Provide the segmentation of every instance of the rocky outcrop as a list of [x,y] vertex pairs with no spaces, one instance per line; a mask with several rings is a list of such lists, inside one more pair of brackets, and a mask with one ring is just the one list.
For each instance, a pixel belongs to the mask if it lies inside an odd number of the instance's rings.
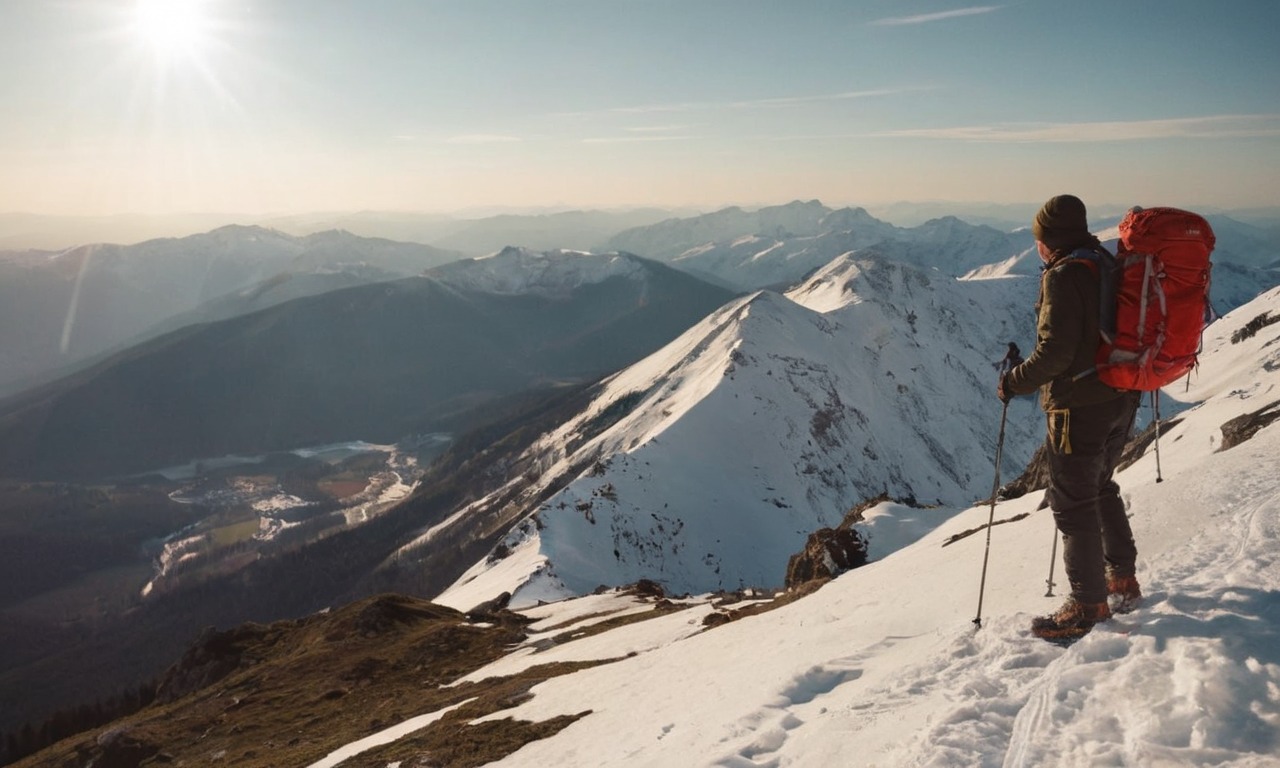
[[814,580],[828,580],[844,572],[863,565],[867,562],[867,540],[854,528],[822,528],[810,535],[803,550],[790,558],[784,583],[789,590]]
[[1280,401],[1275,401],[1256,411],[1236,417],[1222,424],[1221,429],[1223,437],[1220,450],[1225,451],[1249,440],[1259,431],[1280,418]]
[[77,747],[77,757],[82,765],[97,768],[137,768],[144,764],[164,763],[169,761],[157,745],[153,744],[124,728],[114,728],[101,733],[96,739],[83,743]]
[[166,671],[157,687],[156,701],[161,704],[174,701],[190,693],[207,687],[226,677],[241,666],[245,649],[261,639],[266,630],[264,626],[250,623],[227,631],[219,631],[212,627],[206,628],[184,654],[180,660]]

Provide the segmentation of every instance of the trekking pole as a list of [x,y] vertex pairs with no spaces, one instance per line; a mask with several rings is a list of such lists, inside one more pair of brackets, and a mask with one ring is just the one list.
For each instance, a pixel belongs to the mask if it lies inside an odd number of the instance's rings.
[[986,540],[980,584],[977,613],[973,621],[976,630],[981,628],[981,617],[987,570],[990,550],[991,530],[994,524],[994,515],[997,495],[999,487],[1002,452],[1009,402],[1005,401],[1003,405],[995,458],[995,477],[992,488],[989,519],[986,534]]
[[1160,419],[1159,400],[1158,396],[1159,390],[1153,390],[1151,394],[1154,416],[1155,438],[1155,448],[1157,475],[1156,482],[1160,484],[1163,480],[1161,470],[1159,443],[1160,431]]
[[1047,587],[1046,597],[1052,597],[1055,584],[1053,580],[1054,569],[1056,562],[1056,548],[1058,537],[1058,532],[1055,525],[1053,532],[1053,540],[1051,550],[1051,559],[1049,575],[1046,581]]

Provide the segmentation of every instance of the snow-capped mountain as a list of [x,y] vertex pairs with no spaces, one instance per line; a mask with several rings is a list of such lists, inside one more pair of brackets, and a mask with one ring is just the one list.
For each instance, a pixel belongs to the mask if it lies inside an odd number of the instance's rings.
[[644,282],[647,276],[645,261],[623,254],[593,254],[579,251],[557,250],[538,252],[525,248],[509,247],[487,257],[461,260],[429,271],[431,277],[459,289],[499,295],[529,294],[550,298],[563,298],[584,285],[600,283],[611,278],[623,278]]
[[[993,366],[1011,339],[1029,346],[1035,279],[961,281],[890,262],[842,257],[784,296],[764,290],[730,303],[661,350],[606,381],[585,411],[538,442],[519,463],[519,479],[455,515],[452,526],[499,518],[516,527],[502,547],[509,559],[482,562],[440,599],[450,605],[470,605],[503,592],[516,592],[517,601],[588,592],[600,584],[620,584],[649,577],[678,593],[781,583],[785,563],[814,528],[837,525],[851,506],[882,493],[923,505],[962,506],[990,491],[1000,407],[993,394]],[[1013,405],[1005,446],[1006,467],[1020,467],[1030,456],[1040,427],[1029,400]]]
[[[698,216],[668,219],[654,224],[636,227],[618,233],[603,244],[602,249],[625,251],[660,260],[669,260],[694,247],[733,240],[750,235],[776,237],[813,236],[829,230],[823,223],[833,212],[816,199],[807,202],[795,201],[786,205],[766,207],[752,211],[731,207]],[[841,214],[840,219],[847,224],[854,219],[864,225],[891,226],[875,220],[860,209]]]
[[1004,233],[986,226],[974,226],[950,216],[932,220],[914,228],[900,228],[878,220],[862,209],[830,210],[815,202],[762,209],[754,217],[736,208],[688,220],[678,220],[622,233],[610,243],[643,255],[666,259],[674,266],[743,291],[792,285],[841,254],[873,248],[882,256],[951,275],[961,275],[977,267],[1005,259],[1031,246],[1029,232]]

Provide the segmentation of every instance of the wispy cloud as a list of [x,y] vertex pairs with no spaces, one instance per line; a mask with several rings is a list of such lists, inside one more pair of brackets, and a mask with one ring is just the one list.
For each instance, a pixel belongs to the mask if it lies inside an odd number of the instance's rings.
[[800,104],[844,101],[884,96],[900,93],[902,89],[874,89],[870,90],[842,92],[838,93],[735,101],[711,102],[686,102],[667,104],[656,104],[614,108],[606,111],[613,113],[632,114],[679,112],[713,110],[739,110],[780,107]]
[[921,24],[955,18],[989,13],[1000,9],[1004,6],[975,6],[966,8],[940,12],[900,17],[894,17],[881,19],[870,22],[871,25],[892,26]]
[[522,137],[508,135],[496,134],[464,134],[446,138],[444,142],[452,144],[488,144],[517,143],[523,141]]
[[662,142],[681,141],[692,139],[691,135],[635,135],[631,136],[603,137],[583,138],[581,143],[588,144],[609,144],[632,143]]
[[404,133],[394,135],[390,138],[398,142],[429,144],[450,144],[471,145],[519,143],[525,141],[524,137],[500,134],[462,134],[450,136],[443,136],[423,133],[419,134]]
[[996,143],[1071,143],[1127,141],[1161,139],[1221,139],[1280,136],[1280,115],[1227,115],[1156,120],[1073,123],[1011,123],[977,126],[911,129],[879,132],[871,135],[878,137],[897,137]]
[[637,133],[669,133],[679,131],[688,131],[690,126],[684,125],[656,125],[652,126],[636,126],[624,128],[627,131]]
[[731,101],[679,102],[664,104],[653,104],[606,108],[595,110],[556,113],[552,116],[577,118],[604,115],[630,114],[635,115],[724,110],[743,110],[776,108],[803,104],[845,101],[888,96],[911,91],[926,90],[918,87],[908,88],[886,88],[813,95],[793,96]]

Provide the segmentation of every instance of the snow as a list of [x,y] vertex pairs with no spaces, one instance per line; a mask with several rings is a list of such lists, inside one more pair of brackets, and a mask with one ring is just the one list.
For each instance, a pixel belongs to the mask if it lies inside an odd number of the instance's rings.
[[[781,586],[788,558],[814,529],[838,525],[849,508],[879,494],[952,509],[915,519],[938,521],[990,491],[997,414],[990,411],[994,359],[1003,355],[1010,336],[1024,342],[1031,331],[1035,277],[963,281],[886,262],[861,260],[848,253],[785,295],[764,291],[735,300],[656,353],[610,378],[585,412],[540,439],[525,456],[538,479],[522,490],[523,477],[455,514],[423,538],[515,499],[525,499],[538,524],[523,527],[504,543],[520,558],[474,568],[436,600],[464,609],[508,591],[516,607],[651,577],[673,594]],[[1042,422],[1030,401],[1015,403],[1005,446],[1009,468],[1025,465],[1040,438]],[[548,488],[549,483],[571,475],[567,486]]]
[[325,758],[312,764],[307,768],[332,768],[361,753],[382,745],[388,744],[424,728],[443,717],[451,711],[461,707],[474,700],[469,699],[446,708],[410,719],[404,722],[347,745],[333,752]]
[[[676,613],[627,625],[621,636],[608,632],[557,644],[552,641],[552,637],[582,632],[594,624],[606,620],[655,610],[653,605],[631,601],[615,593],[607,596],[613,602],[622,601],[626,607],[567,626],[551,625],[555,629],[536,630],[513,652],[501,659],[460,679],[458,683],[514,675],[541,664],[616,658],[653,651],[702,632],[702,619],[713,610],[705,601],[697,601],[689,608]],[[590,599],[570,601],[576,603]]]
[[430,276],[456,288],[502,295],[530,294],[554,298],[566,296],[580,286],[600,283],[610,278],[621,277],[637,280],[644,279],[645,267],[639,260],[622,254],[597,255],[578,251],[560,250],[537,252],[523,248],[509,247],[491,256],[454,262],[427,272]]
[[301,507],[312,506],[314,502],[307,501],[295,495],[283,492],[254,501],[249,506],[256,511],[265,513],[285,511]]
[[[1156,482],[1156,455],[1151,449],[1117,477],[1131,512],[1146,603],[1133,613],[1104,623],[1076,644],[1063,648],[1028,635],[1030,619],[1058,607],[1066,589],[1059,567],[1052,596],[1045,594],[1055,528],[1037,493],[996,505],[996,520],[1029,516],[993,527],[980,628],[974,624],[986,532],[943,546],[950,536],[986,524],[991,507],[960,509],[931,530],[925,512],[884,504],[867,512],[867,530],[900,547],[787,606],[697,632],[709,603],[695,599],[675,613],[554,646],[555,659],[620,659],[540,683],[520,706],[490,715],[536,721],[591,710],[589,714],[551,737],[536,741],[492,765],[510,768],[625,766],[1096,766],[1280,766],[1280,476],[1280,423],[1267,426],[1242,445],[1219,451],[1222,423],[1280,400],[1280,323],[1265,327],[1252,338],[1231,344],[1231,334],[1265,311],[1280,316],[1280,290],[1273,290],[1208,329],[1198,377],[1165,393],[1193,404],[1161,442],[1162,482]],[[528,609],[540,634],[599,613],[629,610],[623,597],[591,596]],[[486,673],[506,673],[530,662],[530,647],[521,647]],[[984,405],[995,415],[999,404],[991,397]]]
[[[523,584],[520,596],[513,596],[509,607],[522,608],[544,601],[558,601],[572,595],[556,584],[532,578],[545,567],[547,559],[539,550],[537,537],[531,531],[532,525],[522,525],[507,540],[509,555],[495,562],[483,559],[462,575],[452,587],[432,600],[436,603],[464,611],[493,598],[504,591],[509,592]],[[500,588],[495,592],[495,585],[511,585],[511,589],[504,590]],[[428,532],[424,538],[429,539],[432,533]]]

